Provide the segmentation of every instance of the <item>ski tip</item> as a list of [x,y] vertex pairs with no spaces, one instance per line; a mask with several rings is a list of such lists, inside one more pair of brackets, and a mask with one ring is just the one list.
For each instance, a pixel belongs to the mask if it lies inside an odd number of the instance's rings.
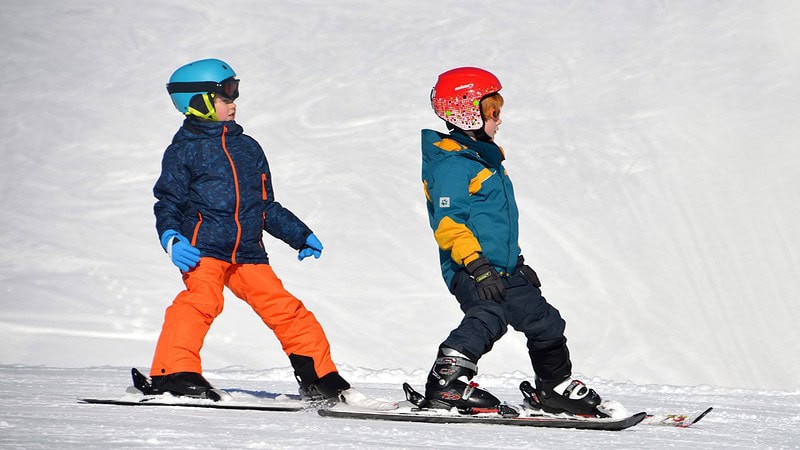
[[676,426],[679,428],[687,428],[695,424],[705,417],[709,413],[713,410],[713,407],[710,407],[705,410],[699,414],[694,417],[690,416],[685,420],[681,423]]
[[684,427],[688,427],[698,422],[714,409],[712,408],[714,407],[709,407],[688,423],[683,426]]
[[645,420],[645,423],[651,425],[658,425],[673,426],[679,428],[687,428],[697,423],[709,413],[713,410],[713,407],[709,407],[698,414],[668,414],[664,415],[654,414],[648,414]]

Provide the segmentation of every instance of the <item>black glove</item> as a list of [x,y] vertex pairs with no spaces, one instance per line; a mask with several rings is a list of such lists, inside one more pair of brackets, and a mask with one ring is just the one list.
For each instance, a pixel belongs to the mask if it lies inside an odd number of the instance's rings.
[[472,277],[475,282],[480,300],[492,300],[498,302],[502,301],[505,295],[505,289],[502,281],[498,273],[485,257],[481,256],[480,257],[466,265],[465,269]]
[[520,271],[527,280],[535,287],[539,288],[541,287],[541,283],[537,274],[532,268],[524,263],[524,259],[521,254],[518,258],[518,266]]

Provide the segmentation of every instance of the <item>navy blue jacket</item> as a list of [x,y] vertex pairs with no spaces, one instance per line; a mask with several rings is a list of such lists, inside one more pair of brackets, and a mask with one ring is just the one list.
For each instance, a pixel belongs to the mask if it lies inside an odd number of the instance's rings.
[[306,239],[312,232],[304,223],[288,210],[275,201],[268,164],[263,150],[255,140],[243,133],[243,128],[234,121],[213,122],[187,118],[165,151],[162,162],[162,172],[154,187],[156,226],[160,238],[167,229],[177,230],[189,239],[200,250],[203,257],[211,257],[233,263],[269,263],[262,240],[263,229],[297,250],[303,247]]

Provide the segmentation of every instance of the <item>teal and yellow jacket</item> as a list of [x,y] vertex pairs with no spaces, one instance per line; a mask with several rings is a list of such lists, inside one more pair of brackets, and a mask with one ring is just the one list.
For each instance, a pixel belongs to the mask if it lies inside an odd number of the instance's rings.
[[422,179],[426,197],[430,224],[439,248],[442,274],[449,289],[455,273],[480,255],[485,256],[502,276],[514,271],[520,251],[518,240],[518,210],[511,181],[502,164],[504,157],[503,150],[494,143],[477,141],[458,131],[447,134],[427,129],[422,131]]

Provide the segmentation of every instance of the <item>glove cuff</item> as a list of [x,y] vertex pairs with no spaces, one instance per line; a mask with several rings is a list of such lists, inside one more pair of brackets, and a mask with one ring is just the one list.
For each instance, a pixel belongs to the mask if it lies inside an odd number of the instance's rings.
[[466,264],[465,269],[469,274],[474,275],[476,271],[478,271],[482,266],[486,266],[491,267],[491,266],[487,258],[483,256],[479,256],[479,257],[470,262],[471,263]]
[[169,254],[171,254],[171,249],[173,241],[173,237],[174,238],[182,235],[175,230],[169,229],[164,232],[161,236],[160,241],[163,249]]

